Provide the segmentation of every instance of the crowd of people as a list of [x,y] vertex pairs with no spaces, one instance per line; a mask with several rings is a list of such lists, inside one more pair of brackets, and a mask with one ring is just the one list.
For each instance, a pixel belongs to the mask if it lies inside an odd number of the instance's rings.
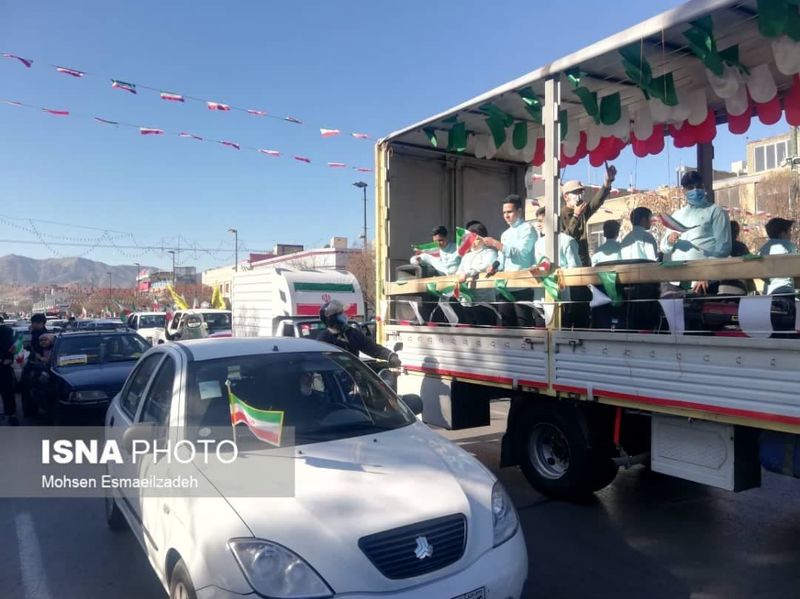
[[[562,203],[557,235],[558,264],[562,268],[643,262],[679,262],[749,255],[751,251],[738,238],[739,224],[729,220],[728,213],[712,201],[704,187],[702,175],[696,171],[685,172],[681,182],[686,204],[664,220],[667,231],[659,241],[651,232],[654,216],[651,209],[644,206],[637,207],[630,214],[631,231],[620,240],[620,221],[611,219],[603,223],[604,242],[590,253],[588,222],[608,198],[616,173],[614,166],[607,166],[604,184],[589,201],[585,200],[586,187],[578,180],[567,181],[562,188]],[[529,271],[544,259],[549,260],[544,234],[545,208],[538,208],[533,223],[525,222],[523,198],[510,194],[502,202],[502,215],[507,227],[498,239],[490,235],[483,223],[471,220],[465,227],[471,235],[471,245],[463,258],[444,225],[433,228],[432,238],[438,249],[434,252],[418,251],[410,260],[424,270],[423,276],[455,275],[460,284],[468,283],[482,274],[490,278],[498,272]],[[533,308],[545,295],[541,288],[514,288],[510,280],[502,294],[493,288],[478,288],[459,296],[446,310],[455,312],[458,321],[471,324],[514,326],[542,326],[542,313]],[[755,290],[751,281],[701,281],[641,285],[627,300],[710,296],[720,294],[744,295]],[[566,324],[577,328],[606,327],[607,318],[596,315],[593,321],[589,306],[593,296],[590,287],[571,287],[561,292]],[[765,225],[769,240],[755,253],[762,256],[798,253],[798,248],[790,241],[793,221],[775,217]],[[762,293],[795,296],[794,280],[781,277],[766,280]]]

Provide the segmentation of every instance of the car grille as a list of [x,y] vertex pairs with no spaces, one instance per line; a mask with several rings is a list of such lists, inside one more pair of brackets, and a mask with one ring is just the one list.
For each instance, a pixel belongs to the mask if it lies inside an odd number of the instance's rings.
[[[461,514],[454,514],[362,537],[359,541],[359,547],[378,570],[386,577],[392,579],[410,578],[438,570],[455,562],[461,558],[465,550],[467,533],[466,518]],[[424,541],[416,541],[424,537],[431,549],[431,555],[421,559],[416,555],[420,542],[424,549]]]

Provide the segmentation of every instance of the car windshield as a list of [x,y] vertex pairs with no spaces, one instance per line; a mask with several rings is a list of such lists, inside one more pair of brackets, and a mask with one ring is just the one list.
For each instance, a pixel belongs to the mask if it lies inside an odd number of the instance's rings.
[[226,312],[216,313],[207,312],[202,314],[203,319],[207,325],[207,330],[209,334],[222,331],[227,331],[231,330],[231,314]]
[[[414,414],[380,381],[376,375],[353,356],[340,352],[269,354],[224,358],[193,363],[188,372],[186,420],[188,437],[197,439],[215,437],[219,440],[236,438],[237,444],[253,448],[263,448],[266,442],[284,447],[346,438],[399,428],[415,422]],[[232,410],[242,422],[233,431],[231,426]],[[261,435],[272,435],[268,441]]]
[[164,328],[166,323],[166,319],[165,315],[143,315],[139,317],[139,321],[138,328]]
[[60,338],[55,349],[54,366],[61,368],[90,364],[115,362],[136,361],[149,347],[145,341],[137,335],[108,335],[98,334],[96,335],[80,335]]

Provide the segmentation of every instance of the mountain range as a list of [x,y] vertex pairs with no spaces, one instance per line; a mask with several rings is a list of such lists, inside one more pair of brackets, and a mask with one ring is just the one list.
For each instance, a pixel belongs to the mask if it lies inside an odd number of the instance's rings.
[[133,287],[137,273],[137,267],[133,265],[111,265],[83,258],[64,258],[36,259],[10,254],[0,257],[0,284],[23,286],[55,285],[62,286],[74,284],[98,287],[109,287],[109,273],[111,273],[111,287]]

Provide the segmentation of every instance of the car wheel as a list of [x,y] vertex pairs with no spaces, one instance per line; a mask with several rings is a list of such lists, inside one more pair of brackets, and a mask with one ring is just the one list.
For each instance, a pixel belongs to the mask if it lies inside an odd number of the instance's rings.
[[602,478],[595,473],[598,464],[576,419],[557,410],[534,410],[529,414],[518,438],[517,453],[522,471],[531,485],[543,494],[560,499],[577,500],[584,499],[597,489]]
[[107,491],[105,497],[105,507],[107,526],[114,531],[121,531],[128,528],[127,522],[123,514],[119,508],[112,494]]
[[187,569],[182,559],[177,562],[170,579],[169,594],[170,599],[196,599],[195,591]]

